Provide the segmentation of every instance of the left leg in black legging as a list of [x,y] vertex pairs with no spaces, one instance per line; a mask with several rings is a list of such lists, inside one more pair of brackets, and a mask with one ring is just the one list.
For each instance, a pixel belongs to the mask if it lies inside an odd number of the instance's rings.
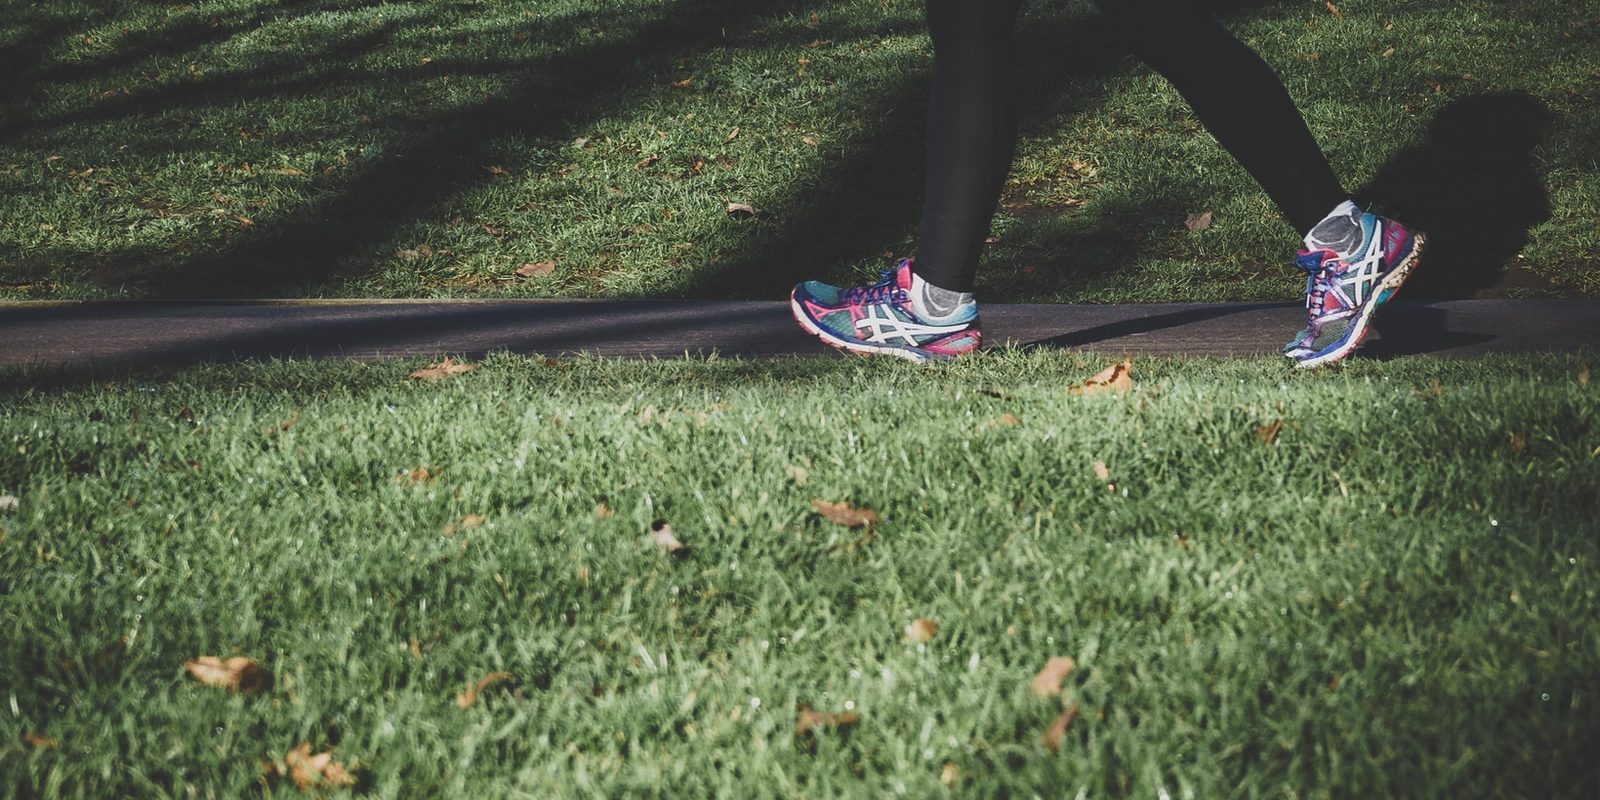
[[970,292],[982,245],[1011,164],[1017,136],[1017,107],[1009,38],[1022,0],[926,0],[926,13],[935,53],[933,84],[930,97],[926,144],[925,198],[914,271],[928,283],[953,292]]
[[1301,235],[1305,235],[1348,197],[1278,76],[1253,50],[1244,45],[1200,8],[1200,0],[1094,0],[1101,10],[1139,57],[1167,79],[1188,102],[1201,122],[1259,183]]

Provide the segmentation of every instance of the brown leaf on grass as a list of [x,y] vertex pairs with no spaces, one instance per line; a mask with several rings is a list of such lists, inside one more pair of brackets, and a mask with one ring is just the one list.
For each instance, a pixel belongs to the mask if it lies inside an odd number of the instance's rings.
[[273,679],[270,672],[251,659],[239,655],[225,660],[215,657],[203,656],[183,663],[185,670],[197,680],[206,685],[225,689],[231,692],[257,693],[270,688]]
[[533,278],[545,276],[553,273],[557,265],[552,259],[538,262],[525,262],[514,272],[517,276],[523,278]]
[[949,787],[956,785],[960,779],[960,769],[952,762],[945,762],[941,771],[940,777],[940,781],[942,785]]
[[1104,393],[1123,393],[1131,390],[1133,386],[1131,378],[1131,360],[1126,360],[1104,369],[1081,384],[1069,387],[1067,391],[1075,394],[1092,395]]
[[1325,4],[1328,11],[1336,18],[1342,19],[1343,15],[1341,9],[1331,0],[1326,0]]
[[300,415],[299,411],[295,409],[287,420],[278,424],[277,430],[281,432],[287,431],[293,427],[299,419]]
[[289,780],[302,792],[315,787],[349,787],[356,783],[355,777],[342,764],[332,761],[332,751],[312,755],[309,743],[303,742],[285,754],[283,761]]
[[748,203],[736,202],[727,202],[727,212],[728,216],[738,219],[745,219],[759,217],[763,215],[764,211]]
[[1526,449],[1527,445],[1526,437],[1522,434],[1518,433],[1511,433],[1508,442],[1510,448],[1513,452],[1520,453]]
[[643,158],[636,162],[632,167],[636,170],[644,169],[657,163],[661,160],[661,155],[651,155]]
[[819,39],[803,44],[802,47],[808,49],[817,49],[825,46],[831,44],[831,40]]
[[1257,425],[1255,429],[1255,434],[1259,441],[1265,444],[1271,444],[1275,442],[1284,425],[1283,420],[1279,419],[1268,424],[1262,425]]
[[1416,396],[1437,398],[1441,397],[1444,393],[1442,386],[1438,378],[1431,378],[1428,386],[1424,388],[1420,387],[1414,387],[1413,392]]
[[1103,482],[1109,480],[1110,475],[1109,470],[1105,463],[1101,460],[1097,459],[1093,464],[1093,468],[1097,479]]
[[1065,708],[1041,737],[1041,742],[1045,748],[1053,752],[1057,751],[1064,736],[1079,714],[1079,705],[1074,703]]
[[474,530],[483,526],[487,521],[486,516],[479,514],[468,514],[458,521],[446,525],[442,532],[447,537],[452,536],[459,531]]
[[1590,367],[1584,366],[1578,374],[1577,379],[1580,386],[1587,386],[1591,379]]
[[982,430],[999,427],[1014,427],[1020,424],[1020,419],[1012,413],[1005,413],[997,417],[986,421],[978,427]]
[[48,749],[55,750],[59,745],[58,740],[52,737],[45,736],[32,731],[25,731],[22,735],[22,741],[29,746],[39,749]]
[[666,553],[675,555],[686,554],[688,549],[674,534],[670,525],[665,519],[658,519],[652,522],[650,532],[652,541]]
[[740,128],[735,125],[730,131],[725,138],[724,142],[729,143],[735,140],[740,135]]
[[918,618],[909,623],[904,630],[904,639],[907,644],[924,644],[930,641],[937,634],[939,627],[937,622],[928,618]]
[[1194,232],[1202,231],[1208,229],[1212,224],[1214,220],[1213,212],[1208,211],[1204,212],[1187,214],[1184,225],[1189,231]]
[[1030,691],[1038,697],[1049,697],[1059,694],[1062,690],[1062,684],[1065,679],[1075,668],[1075,662],[1071,657],[1057,656],[1049,659],[1046,664],[1029,683]]
[[433,476],[429,469],[423,467],[419,467],[409,471],[405,471],[396,476],[396,482],[403,482],[408,481],[412,483],[420,483],[425,482]]
[[475,370],[479,365],[459,362],[447,357],[440,362],[432,364],[425,368],[414,371],[410,376],[414,379],[428,381],[436,381]]
[[497,165],[487,165],[482,168],[490,174],[497,177],[508,174],[508,170],[504,167],[496,164]]
[[691,87],[693,80],[693,76],[691,76],[672,82],[670,86],[674,89],[687,89]]
[[858,528],[863,526],[874,525],[880,521],[879,516],[872,510],[861,508],[854,508],[847,502],[832,503],[814,498],[812,502],[813,507],[828,521],[850,528]]
[[497,682],[508,679],[513,677],[511,673],[505,672],[492,672],[482,677],[474,684],[456,696],[456,703],[459,708],[466,709],[472,705],[480,693],[489,686]]
[[265,171],[270,174],[288,176],[303,176],[305,173],[300,169],[292,167],[284,167],[286,168],[270,169]]
[[599,501],[594,510],[594,516],[599,519],[604,519],[613,516],[613,512],[605,501]]
[[859,716],[853,712],[828,712],[818,711],[806,704],[801,703],[796,706],[798,716],[795,728],[796,735],[805,735],[825,728],[837,730],[852,727],[859,723]]

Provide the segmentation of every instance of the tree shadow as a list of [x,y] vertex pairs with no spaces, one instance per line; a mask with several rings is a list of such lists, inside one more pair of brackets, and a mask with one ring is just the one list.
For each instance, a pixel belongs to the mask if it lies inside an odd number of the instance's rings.
[[1437,114],[1420,143],[1397,153],[1357,195],[1390,215],[1428,234],[1425,258],[1400,295],[1404,299],[1471,298],[1499,286],[1506,275],[1506,267],[1529,242],[1532,228],[1551,217],[1551,202],[1534,152],[1554,118],[1538,98],[1523,92],[1498,92],[1469,96],[1450,103]]

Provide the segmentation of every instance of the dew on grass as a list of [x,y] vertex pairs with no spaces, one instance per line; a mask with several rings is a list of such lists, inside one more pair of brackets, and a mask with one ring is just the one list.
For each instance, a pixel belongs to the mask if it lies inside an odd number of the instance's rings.
[[786,646],[788,643],[788,637],[780,637],[779,642],[779,646]]
[[1492,518],[1491,517],[1490,522],[1491,527],[1498,527],[1499,523],[1498,519]]
[[1550,699],[1550,695],[1547,693],[1541,693],[1540,697],[1541,701],[1548,702]]
[[753,709],[759,709],[761,705],[762,701],[759,697],[751,697],[749,703],[750,707]]
[[853,711],[856,705],[853,700],[847,700],[844,704],[844,709],[847,711]]

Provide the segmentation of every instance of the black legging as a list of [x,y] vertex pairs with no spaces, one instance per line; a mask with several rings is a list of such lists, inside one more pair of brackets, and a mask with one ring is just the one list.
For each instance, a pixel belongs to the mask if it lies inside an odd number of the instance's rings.
[[[918,245],[916,272],[936,287],[970,292],[982,245],[1013,157],[1017,135],[1017,104],[1010,61],[1010,34],[1022,0],[926,0],[926,13],[936,55],[927,136],[926,197]],[[1094,0],[1133,52],[1167,79],[1190,104],[1200,121],[1258,182],[1303,236],[1347,196],[1280,80],[1269,66],[1198,7],[1200,0]]]

